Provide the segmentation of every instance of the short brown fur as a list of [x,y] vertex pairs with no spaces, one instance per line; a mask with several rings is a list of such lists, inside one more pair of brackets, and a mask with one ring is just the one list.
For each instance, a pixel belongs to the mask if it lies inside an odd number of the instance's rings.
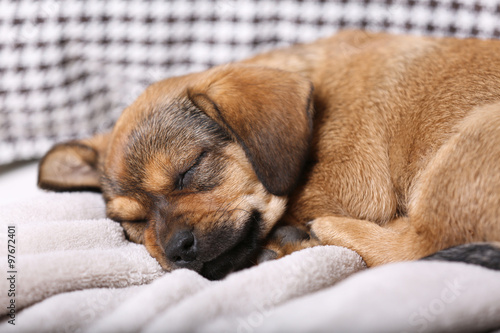
[[[142,242],[166,270],[179,267],[165,256],[177,229],[187,228],[206,245],[191,268],[203,272],[205,266],[218,267],[205,275],[218,278],[229,272],[218,259],[239,262],[227,253],[237,250],[254,262],[259,248],[266,246],[280,256],[318,243],[345,246],[358,252],[369,266],[404,260],[414,260],[451,246],[478,241],[500,241],[500,41],[441,39],[347,31],[330,38],[267,53],[239,63],[216,67],[207,71],[169,79],[153,84],[124,112],[111,133],[96,140],[79,142],[93,150],[75,149],[75,143],[55,147],[41,163],[39,185],[45,189],[65,190],[99,184],[108,204],[109,215],[122,223],[131,241]],[[272,235],[281,227],[290,225],[311,232],[315,239],[284,243]],[[64,148],[74,164],[75,151],[80,152],[82,168],[69,168],[59,184],[52,178],[54,166],[64,162]],[[258,219],[257,248],[250,254],[237,246],[253,219]],[[165,137],[167,156],[160,157],[157,139],[169,130],[178,134]],[[137,203],[134,209],[119,209],[116,198],[125,196]],[[87,172],[91,166],[99,178],[83,184],[79,170]],[[175,187],[182,173],[194,178],[191,188]],[[193,165],[212,177],[188,173]],[[178,124],[177,119],[184,116],[186,110],[195,114]],[[176,118],[162,114],[167,111],[180,114]],[[183,124],[187,127],[184,132],[176,129]],[[147,162],[130,164],[128,159]],[[212,185],[202,190],[199,183]],[[139,206],[144,214],[136,213]]]

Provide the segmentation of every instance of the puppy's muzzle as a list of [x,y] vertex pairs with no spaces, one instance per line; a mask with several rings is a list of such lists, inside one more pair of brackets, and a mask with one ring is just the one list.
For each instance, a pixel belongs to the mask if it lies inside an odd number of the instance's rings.
[[177,267],[182,268],[196,269],[195,259],[196,259],[198,253],[197,242],[195,237],[191,231],[187,230],[180,230],[175,233],[168,242],[165,247],[165,254],[169,261],[175,264]]

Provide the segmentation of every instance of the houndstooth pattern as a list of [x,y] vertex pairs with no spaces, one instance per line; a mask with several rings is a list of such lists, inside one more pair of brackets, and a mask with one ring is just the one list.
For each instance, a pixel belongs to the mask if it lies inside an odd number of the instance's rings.
[[442,1],[432,0],[275,1],[247,0],[106,1],[89,0],[0,1],[0,164],[40,157],[54,142],[87,136],[109,129],[124,107],[134,100],[149,83],[167,77],[205,69],[216,64],[237,60],[270,48],[298,42],[305,42],[329,35],[342,28],[361,28],[375,31],[461,37],[500,38],[500,2],[488,0],[469,1],[447,0]]

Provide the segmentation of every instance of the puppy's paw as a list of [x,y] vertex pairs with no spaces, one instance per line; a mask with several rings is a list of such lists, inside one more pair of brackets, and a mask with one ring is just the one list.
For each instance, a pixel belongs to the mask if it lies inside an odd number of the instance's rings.
[[298,243],[305,240],[309,240],[310,238],[309,234],[305,231],[293,226],[285,226],[277,227],[270,238],[278,242],[282,246],[293,243]]
[[332,217],[323,217],[315,219],[308,223],[308,227],[310,228],[310,232],[311,238],[317,240],[320,244],[325,245],[334,245],[347,247],[350,245],[346,244],[348,238],[346,232],[345,219],[338,217]]
[[256,259],[257,264],[259,264],[266,261],[273,260],[278,258],[278,254],[276,250],[273,250],[269,248],[264,248],[258,255]]
[[126,239],[132,242],[140,244],[144,244],[144,233],[147,226],[147,223],[143,222],[120,222],[121,226],[123,227]]
[[257,258],[257,263],[259,263],[270,260],[278,259],[296,251],[306,248],[318,245],[320,244],[316,240],[312,240],[307,232],[296,227],[286,225],[288,226],[282,226],[275,229],[270,236],[266,245]]
[[311,236],[315,238],[322,245],[331,245],[345,247],[358,253],[369,267],[393,261],[397,261],[396,257],[402,253],[401,249],[409,242],[402,241],[398,233],[382,227],[371,221],[353,219],[345,217],[333,216],[328,216],[313,220],[309,224]]

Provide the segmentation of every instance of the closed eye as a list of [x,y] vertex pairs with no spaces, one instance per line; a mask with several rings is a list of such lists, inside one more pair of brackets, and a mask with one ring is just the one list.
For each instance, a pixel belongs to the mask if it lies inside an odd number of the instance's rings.
[[194,162],[187,170],[183,172],[178,175],[177,184],[177,186],[176,186],[178,190],[182,190],[189,187],[189,185],[190,185],[197,168],[200,164],[203,159],[206,155],[206,151],[202,151],[195,161]]

